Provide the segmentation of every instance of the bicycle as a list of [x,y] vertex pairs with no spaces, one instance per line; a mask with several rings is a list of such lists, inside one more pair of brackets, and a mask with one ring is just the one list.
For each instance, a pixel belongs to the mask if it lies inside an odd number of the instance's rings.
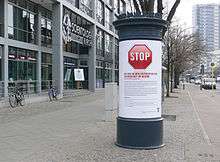
[[57,100],[57,90],[55,89],[56,88],[51,86],[48,91],[48,94],[50,101],[55,100]]
[[10,92],[9,93],[9,103],[12,108],[14,108],[18,106],[20,103],[20,106],[24,106],[25,104],[25,97],[22,89],[21,88],[19,89],[18,87],[14,87],[14,89]]

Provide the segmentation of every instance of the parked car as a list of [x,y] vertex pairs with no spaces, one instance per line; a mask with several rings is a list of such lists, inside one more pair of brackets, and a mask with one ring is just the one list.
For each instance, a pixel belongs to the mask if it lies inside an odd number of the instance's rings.
[[201,83],[201,79],[196,79],[195,82],[196,85],[200,85]]
[[212,86],[215,90],[216,88],[216,82],[215,78],[203,78],[202,81],[202,88],[207,89],[212,89]]

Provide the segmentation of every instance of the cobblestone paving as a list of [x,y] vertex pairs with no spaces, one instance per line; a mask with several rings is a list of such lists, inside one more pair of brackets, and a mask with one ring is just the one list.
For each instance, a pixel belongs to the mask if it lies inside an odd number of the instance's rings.
[[190,99],[185,91],[177,90],[170,98],[166,98],[163,107],[164,114],[169,115],[176,115],[176,121],[165,119],[164,124],[164,142],[166,146],[160,149],[152,150],[131,150],[118,147],[114,144],[116,131],[116,125],[115,121],[111,122],[103,122],[104,108],[104,96],[103,92],[96,93],[84,96],[67,98],[52,103],[46,102],[28,105],[22,108],[17,109],[11,112],[6,109],[0,110],[0,146],[0,162],[82,162],[92,161],[99,162],[111,161],[116,162],[184,162],[218,162],[213,153],[206,142],[192,106]]

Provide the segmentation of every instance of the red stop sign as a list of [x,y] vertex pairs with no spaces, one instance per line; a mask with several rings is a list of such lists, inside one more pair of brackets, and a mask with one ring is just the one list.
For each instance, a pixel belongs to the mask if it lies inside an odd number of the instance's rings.
[[129,51],[128,54],[128,61],[130,64],[134,69],[145,69],[151,64],[152,60],[152,52],[146,45],[142,44],[138,44],[134,45]]

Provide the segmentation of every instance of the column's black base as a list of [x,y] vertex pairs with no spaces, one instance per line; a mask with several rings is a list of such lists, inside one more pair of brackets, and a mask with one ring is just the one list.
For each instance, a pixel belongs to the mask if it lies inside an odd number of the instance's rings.
[[118,117],[117,120],[117,138],[116,145],[122,147],[132,149],[156,149],[164,146],[163,141],[163,118],[145,119],[138,119],[126,118]]

